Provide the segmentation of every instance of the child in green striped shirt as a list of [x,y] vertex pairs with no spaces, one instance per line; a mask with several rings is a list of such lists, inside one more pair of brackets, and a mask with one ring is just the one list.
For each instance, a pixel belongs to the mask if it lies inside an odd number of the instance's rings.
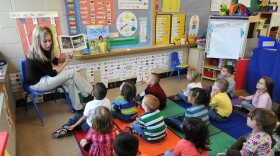
[[131,130],[129,132],[134,131],[144,139],[150,143],[154,143],[163,141],[166,137],[167,133],[166,134],[166,129],[167,127],[164,122],[164,119],[160,111],[158,110],[159,106],[159,100],[154,96],[149,94],[145,96],[142,102],[142,107],[145,111],[146,112],[139,117],[141,118],[136,118],[136,120],[133,124],[131,129],[131,127],[126,127]]

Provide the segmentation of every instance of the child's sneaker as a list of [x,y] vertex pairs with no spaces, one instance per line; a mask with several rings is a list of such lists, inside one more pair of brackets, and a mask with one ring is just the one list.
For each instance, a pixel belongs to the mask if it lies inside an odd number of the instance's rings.
[[52,133],[52,136],[55,138],[59,138],[67,135],[68,130],[65,128],[59,128],[58,130]]
[[224,153],[217,153],[217,155],[215,156],[226,156],[226,154]]
[[125,128],[125,132],[127,132],[131,134],[136,134],[136,131],[131,127],[128,126]]

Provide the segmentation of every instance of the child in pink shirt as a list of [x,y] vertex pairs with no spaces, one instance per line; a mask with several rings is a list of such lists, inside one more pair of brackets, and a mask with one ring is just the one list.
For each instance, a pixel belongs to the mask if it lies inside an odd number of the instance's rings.
[[254,109],[255,108],[265,108],[271,110],[272,104],[272,95],[274,86],[274,82],[272,78],[264,76],[258,81],[256,86],[257,90],[255,94],[247,97],[241,96],[239,98],[244,100],[246,100],[241,103],[241,106],[250,111]]
[[174,150],[165,151],[164,156],[208,156],[209,146],[210,142],[209,137],[208,127],[205,122],[200,119],[201,118],[190,117],[192,118],[188,118],[183,122],[182,126],[182,130],[183,130],[185,135],[185,139],[181,139],[177,144]]

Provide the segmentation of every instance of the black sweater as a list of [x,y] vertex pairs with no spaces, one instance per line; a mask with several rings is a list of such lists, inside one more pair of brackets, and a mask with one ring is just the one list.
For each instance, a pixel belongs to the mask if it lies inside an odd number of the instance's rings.
[[[29,59],[27,56],[26,61],[25,70],[26,72],[26,76],[25,76],[27,84],[31,85],[35,85],[36,84],[40,81],[41,77],[48,75],[49,76],[53,77],[57,75],[57,71],[55,69],[54,71],[51,63],[58,65],[58,58],[56,58],[50,62],[51,61],[46,62],[40,61],[42,60],[34,59]],[[47,56],[47,53],[44,54]],[[49,56],[48,58],[50,58]]]

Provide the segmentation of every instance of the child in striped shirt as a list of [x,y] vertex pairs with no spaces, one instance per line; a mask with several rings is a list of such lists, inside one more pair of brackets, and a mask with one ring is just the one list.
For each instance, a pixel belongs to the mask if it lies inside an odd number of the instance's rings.
[[133,132],[134,131],[144,139],[150,143],[154,143],[163,141],[166,137],[167,133],[166,132],[166,128],[167,128],[164,122],[164,119],[160,111],[158,110],[159,106],[159,100],[154,96],[149,94],[145,96],[142,102],[142,107],[145,111],[146,112],[139,117],[141,118],[136,118],[136,120],[133,124],[131,129],[131,127],[127,127],[126,130],[127,131]]
[[209,125],[209,120],[208,111],[206,106],[207,106],[210,100],[209,94],[206,93],[206,91],[200,88],[192,88],[189,93],[188,98],[188,102],[192,104],[192,107],[186,109],[186,110],[185,114],[179,116],[167,118],[164,120],[166,124],[178,130],[182,131],[181,126],[184,120],[191,117],[196,117],[201,119],[207,124],[205,125]]
[[137,105],[134,100],[135,100],[136,94],[136,89],[135,85],[129,82],[122,82],[124,83],[120,86],[121,94],[116,99],[116,101],[112,103],[112,114],[114,118],[117,118],[125,122],[129,122],[134,121],[137,116],[138,109],[137,111]]

